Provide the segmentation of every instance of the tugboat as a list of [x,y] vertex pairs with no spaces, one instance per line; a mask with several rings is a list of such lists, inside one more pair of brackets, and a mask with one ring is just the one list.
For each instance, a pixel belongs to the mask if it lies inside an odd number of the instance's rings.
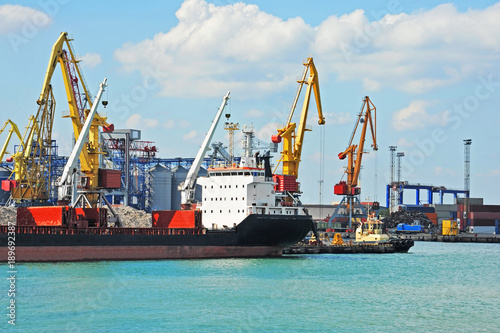
[[376,218],[373,212],[372,215],[365,221],[360,222],[355,232],[355,239],[356,243],[369,244],[379,245],[384,244],[391,244],[394,246],[395,252],[407,252],[414,244],[414,240],[406,240],[396,237],[384,232],[384,223]]

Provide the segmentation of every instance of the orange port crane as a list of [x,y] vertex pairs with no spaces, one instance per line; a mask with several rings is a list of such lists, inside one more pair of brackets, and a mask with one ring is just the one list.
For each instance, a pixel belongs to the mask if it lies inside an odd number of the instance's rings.
[[[348,162],[345,172],[347,176],[347,181],[342,181],[334,186],[334,193],[338,195],[343,195],[344,197],[332,216],[330,222],[338,215],[338,210],[347,199],[347,209],[349,212],[349,228],[351,225],[355,197],[360,194],[360,187],[358,187],[358,180],[361,167],[362,159],[364,152],[364,146],[366,139],[366,133],[369,125],[371,133],[373,150],[377,152],[378,148],[376,137],[376,108],[367,95],[363,101],[361,109],[359,113],[346,150],[338,154],[339,159],[343,160],[347,158]],[[356,146],[353,142],[359,124],[363,124],[361,131],[359,143]]]
[[[314,93],[319,119],[318,123],[321,125],[325,124],[325,118],[323,115],[320,94],[318,73],[314,64],[312,56],[303,64],[305,66],[301,80],[297,81],[299,84],[294,101],[292,105],[286,126],[282,129],[278,129],[278,135],[272,135],[272,143],[280,143],[283,139],[283,150],[281,153],[281,157],[274,171],[275,171],[281,161],[283,164],[283,175],[274,175],[277,183],[277,190],[281,192],[300,193],[297,181],[305,132],[309,130],[306,126],[311,94]],[[300,119],[298,127],[292,120],[294,113],[302,88],[305,83],[307,86]],[[306,76],[309,71],[309,77]]]
[[[358,186],[358,179],[361,168],[362,157],[364,152],[364,145],[368,125],[370,128],[373,142],[371,146],[375,152],[378,150],[376,138],[376,108],[367,95],[364,100],[353,131],[349,141],[348,147],[345,151],[338,154],[339,159],[344,160],[347,156],[348,160],[348,165],[345,172],[347,175],[347,181],[335,185],[334,192],[335,194],[346,195],[356,195],[360,194],[360,189]],[[353,140],[360,122],[363,126],[361,132],[360,140],[358,145],[353,145]]]

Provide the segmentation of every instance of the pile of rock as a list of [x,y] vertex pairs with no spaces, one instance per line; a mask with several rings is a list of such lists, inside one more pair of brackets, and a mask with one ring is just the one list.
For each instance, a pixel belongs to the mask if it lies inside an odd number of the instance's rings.
[[17,217],[17,208],[15,207],[6,207],[0,206],[0,225],[6,225],[10,222],[15,222]]
[[135,209],[128,206],[124,206],[120,205],[122,206],[112,207],[119,216],[121,220],[123,227],[144,228],[150,228],[152,225],[151,214],[141,210]]
[[425,228],[429,228],[433,226],[432,221],[428,218],[426,214],[418,211],[398,211],[392,213],[387,217],[382,220],[385,224],[385,228],[394,228],[400,223],[408,224],[413,225],[417,221],[419,222],[415,224],[423,225]]

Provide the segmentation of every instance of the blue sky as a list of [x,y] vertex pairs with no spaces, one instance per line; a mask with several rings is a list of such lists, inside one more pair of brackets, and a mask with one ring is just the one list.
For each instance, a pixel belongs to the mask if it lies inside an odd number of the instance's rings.
[[[365,155],[361,177],[362,199],[371,198],[385,203],[385,185],[389,179],[389,145],[395,145],[404,153],[402,178],[410,183],[430,184],[455,189],[463,189],[463,139],[471,139],[471,196],[484,198],[486,204],[500,204],[500,151],[499,146],[500,108],[500,4],[493,1],[455,2],[398,0],[392,1],[315,1],[306,7],[303,1],[151,1],[128,4],[116,1],[43,0],[0,4],[0,114],[23,127],[36,107],[52,45],[63,30],[74,38],[73,47],[82,60],[83,72],[91,90],[95,92],[104,77],[108,78],[107,98],[110,104],[104,111],[116,128],[136,128],[142,130],[142,139],[156,142],[162,157],[194,157],[225,92],[231,91],[230,110],[236,123],[254,125],[259,139],[266,142],[286,121],[305,59],[312,56],[318,70],[323,108],[325,114],[322,203],[341,200],[333,192],[333,185],[341,179],[345,162],[338,160],[337,154],[345,149],[363,98],[368,95],[377,108],[379,152]],[[311,106],[308,122],[314,130],[306,134],[299,179],[302,184],[303,202],[319,203],[321,129],[317,124],[316,107]],[[60,73],[56,73],[53,80],[58,114],[54,124],[54,136],[58,141],[61,153],[67,154],[70,149],[71,128],[68,120],[59,117],[68,109]],[[213,140],[227,142],[227,136],[220,126]],[[412,192],[405,192],[405,203],[413,203]]]

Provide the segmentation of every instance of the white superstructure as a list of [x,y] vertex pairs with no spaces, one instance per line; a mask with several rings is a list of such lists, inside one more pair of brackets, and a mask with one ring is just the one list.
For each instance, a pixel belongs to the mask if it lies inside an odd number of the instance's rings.
[[[196,183],[202,186],[202,201],[197,208],[201,210],[203,215],[203,225],[208,229],[217,229],[232,228],[244,220],[250,214],[289,215],[305,215],[303,208],[284,201],[281,193],[275,193],[275,183],[272,176],[266,177],[264,160],[255,156],[250,156],[252,152],[251,138],[245,141],[245,155],[238,164],[226,165],[222,164],[208,169],[208,176],[198,178]],[[248,134],[244,132],[247,136],[251,136],[252,132],[248,130]]]

